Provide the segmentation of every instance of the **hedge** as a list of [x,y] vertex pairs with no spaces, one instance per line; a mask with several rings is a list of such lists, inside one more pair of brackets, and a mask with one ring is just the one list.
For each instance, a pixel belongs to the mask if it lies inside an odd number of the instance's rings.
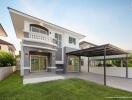
[[0,51],[0,67],[13,66],[16,64],[16,60],[14,56],[10,53],[4,51]]

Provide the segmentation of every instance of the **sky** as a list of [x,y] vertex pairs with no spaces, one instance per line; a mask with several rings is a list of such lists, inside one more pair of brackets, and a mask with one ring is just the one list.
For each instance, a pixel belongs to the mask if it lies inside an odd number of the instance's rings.
[[15,33],[13,25],[7,7],[10,7],[23,12],[42,19],[50,22],[63,27],[82,34],[87,36],[84,40],[91,42],[95,44],[100,45],[110,43],[123,49],[128,50],[132,50],[132,0],[0,0],[0,22],[3,26],[8,35],[8,37],[2,38],[4,37],[0,37],[1,38],[13,44],[14,44],[18,51],[19,49],[20,51],[20,45]]

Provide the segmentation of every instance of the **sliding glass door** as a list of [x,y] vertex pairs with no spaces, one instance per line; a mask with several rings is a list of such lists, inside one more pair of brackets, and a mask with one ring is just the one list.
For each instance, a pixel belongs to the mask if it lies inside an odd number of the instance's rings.
[[69,56],[68,59],[67,72],[79,72],[79,57],[77,56]]
[[36,72],[46,70],[47,64],[47,56],[31,55],[30,62],[31,70],[32,72]]
[[31,71],[39,71],[39,57],[37,56],[31,56]]

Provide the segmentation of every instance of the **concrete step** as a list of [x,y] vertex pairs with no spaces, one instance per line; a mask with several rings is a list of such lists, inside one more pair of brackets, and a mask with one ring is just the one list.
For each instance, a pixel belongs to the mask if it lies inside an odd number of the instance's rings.
[[44,82],[56,80],[63,79],[65,79],[65,77],[60,75],[55,75],[57,76],[52,76],[40,77],[36,77],[32,78],[34,77],[30,78],[23,78],[23,84],[28,84],[35,83]]

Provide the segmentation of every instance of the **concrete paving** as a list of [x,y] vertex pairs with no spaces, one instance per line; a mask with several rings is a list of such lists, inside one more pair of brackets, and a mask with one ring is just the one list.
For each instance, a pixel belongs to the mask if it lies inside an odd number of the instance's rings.
[[34,83],[44,82],[56,80],[62,79],[66,78],[64,76],[53,73],[49,72],[41,72],[37,73],[30,73],[30,74],[23,77],[23,84],[27,84]]
[[[132,79],[130,79],[118,77],[107,76],[106,79],[107,83],[106,81],[107,86],[108,86],[124,90],[132,92]],[[65,78],[78,78],[87,80],[95,82],[100,84],[104,84],[104,79],[103,75],[99,74],[92,73],[88,72],[90,73],[69,73],[65,75],[64,74]]]

